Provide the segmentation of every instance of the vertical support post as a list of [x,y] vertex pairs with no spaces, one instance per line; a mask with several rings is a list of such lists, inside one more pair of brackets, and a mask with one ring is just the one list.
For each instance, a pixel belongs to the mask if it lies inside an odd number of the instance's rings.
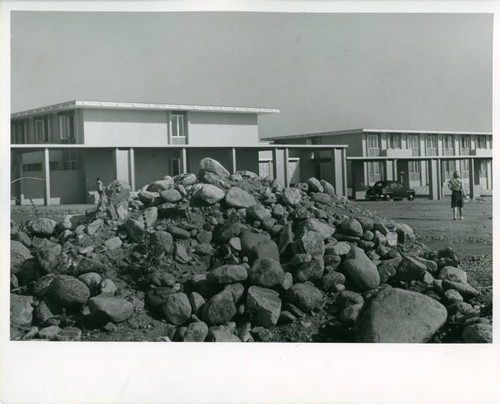
[[182,169],[182,174],[188,173],[187,172],[187,152],[185,147],[183,147],[181,151]]
[[476,197],[475,192],[475,174],[474,159],[470,157],[469,162],[469,189],[470,187],[469,194],[470,198],[473,199]]
[[231,157],[232,169],[232,173],[235,173],[237,170],[236,152],[236,148],[234,147],[232,147],[231,150]]
[[272,159],[273,175],[272,175],[274,179],[278,179],[278,157],[277,148],[273,148],[272,151]]
[[437,160],[435,159],[429,159],[428,162],[429,183],[429,187],[430,199],[435,200],[439,199],[438,192],[438,185]]
[[442,187],[443,183],[442,178],[441,159],[438,158],[437,161],[436,165],[437,179],[437,196],[438,200],[441,200],[443,197],[443,191]]
[[119,149],[117,148],[116,147],[113,151],[113,180],[117,179],[118,175],[118,157]]
[[45,186],[45,190],[44,197],[45,201],[44,201],[46,206],[49,206],[51,197],[50,192],[50,162],[49,149],[45,147],[44,152],[44,164]]
[[392,160],[393,168],[393,180],[398,181],[400,181],[398,170],[398,167],[397,160],[395,159]]
[[339,195],[340,190],[337,187],[336,179],[337,177],[337,167],[336,162],[337,164],[336,157],[336,149],[334,148],[335,149],[331,149],[331,160],[332,180],[331,182],[335,189],[335,193]]
[[347,197],[347,167],[346,152],[346,148],[343,148],[341,151],[342,171],[342,181],[343,185],[342,190],[342,195]]
[[285,187],[289,187],[291,178],[290,179],[289,160],[289,150],[290,149],[286,148],[284,150],[284,173]]
[[129,168],[129,175],[131,190],[135,192],[135,157],[134,148],[129,148],[128,158]]

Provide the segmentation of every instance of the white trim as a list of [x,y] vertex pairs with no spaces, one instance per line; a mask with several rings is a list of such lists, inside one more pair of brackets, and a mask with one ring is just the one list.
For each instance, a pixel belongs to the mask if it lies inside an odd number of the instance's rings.
[[259,114],[280,113],[280,109],[276,108],[249,107],[227,106],[209,106],[191,105],[169,104],[145,103],[111,102],[97,101],[71,101],[34,109],[18,112],[11,114],[12,119],[41,113],[45,113],[49,111],[60,111],[75,108],[119,109],[124,109],[129,110],[134,109],[155,110],[191,111],[233,113],[252,113]]

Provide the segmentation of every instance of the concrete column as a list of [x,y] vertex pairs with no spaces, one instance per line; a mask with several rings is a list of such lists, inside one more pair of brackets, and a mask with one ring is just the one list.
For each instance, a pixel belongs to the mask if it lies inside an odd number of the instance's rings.
[[472,200],[476,197],[475,192],[475,172],[474,159],[470,157],[469,162],[469,195]]
[[51,197],[50,190],[50,156],[49,149],[45,147],[44,152],[44,165],[45,185],[44,202],[46,206],[49,206]]
[[442,180],[441,160],[442,159],[438,159],[436,163],[437,179],[437,195],[439,200],[443,199]]
[[233,147],[231,149],[231,157],[232,169],[232,173],[235,173],[237,170],[236,150],[236,149],[237,148]]
[[347,197],[347,166],[346,153],[346,149],[344,148],[342,149],[341,150],[342,172],[343,191],[342,195]]
[[291,178],[290,179],[289,160],[289,150],[290,149],[286,148],[284,150],[284,177],[285,187],[289,187]]
[[[332,149],[331,154],[331,163],[333,178],[332,184],[335,188],[335,192],[340,195],[344,192],[344,188],[347,184],[344,184],[344,176],[343,169],[344,165],[342,161],[342,149]],[[344,195],[347,193],[345,191]]]
[[[390,180],[391,178],[391,172],[393,172],[393,167],[390,160],[385,160],[383,161],[384,173],[384,180]],[[394,175],[392,173],[392,179],[394,179]]]
[[278,157],[277,148],[273,148],[272,151],[272,157],[273,175],[274,179],[278,179]]
[[433,200],[438,200],[439,198],[439,194],[438,190],[439,186],[438,167],[438,160],[434,159],[430,159],[432,160],[428,160],[429,183],[429,198]]
[[117,148],[115,148],[113,152],[113,180],[117,179],[118,175],[118,159],[119,149]]
[[398,166],[397,161],[395,158],[393,161],[392,159],[393,171],[393,179],[397,181],[399,181],[400,180],[398,170]]
[[181,158],[182,170],[182,174],[186,174],[187,172],[187,151],[185,147],[184,146],[181,150]]
[[131,190],[135,192],[135,157],[134,148],[129,148],[128,158],[129,168],[129,175]]

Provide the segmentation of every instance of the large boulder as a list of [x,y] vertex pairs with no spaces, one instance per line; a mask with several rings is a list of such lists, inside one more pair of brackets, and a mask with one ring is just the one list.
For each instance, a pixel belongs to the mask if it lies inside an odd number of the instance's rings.
[[335,227],[328,224],[315,218],[310,218],[302,222],[299,227],[299,234],[303,234],[308,231],[312,231],[316,232],[324,239],[331,237],[335,232]]
[[248,208],[256,204],[256,199],[250,194],[246,191],[240,188],[236,187],[232,187],[232,188],[228,190],[225,196],[225,200],[226,204],[230,207],[238,208]]
[[455,282],[467,283],[467,276],[466,272],[458,268],[451,266],[445,266],[439,270],[438,277],[440,279],[445,279],[450,281]]
[[190,317],[192,313],[192,309],[191,304],[187,295],[183,293],[176,293],[174,294],[170,294],[166,296],[166,302],[163,304],[162,309],[163,313],[168,321],[176,325],[181,325],[185,323]]
[[447,310],[442,304],[431,298],[419,293],[390,287],[384,289],[366,301],[355,323],[355,335],[356,341],[366,343],[421,343],[429,341],[432,337],[445,323],[447,319]]
[[426,265],[419,261],[411,257],[405,257],[399,264],[396,270],[396,278],[402,281],[410,281],[417,280],[423,277],[426,271]]
[[271,327],[277,324],[281,310],[281,301],[277,292],[273,290],[256,286],[251,286],[248,290],[246,302],[246,308],[251,315],[252,323],[255,326]]
[[206,323],[200,321],[196,321],[189,324],[186,329],[183,339],[184,342],[201,342],[205,341],[209,331],[209,329]]
[[204,171],[205,172],[209,172],[214,174],[222,178],[228,178],[230,175],[229,171],[224,168],[219,162],[211,158],[207,157],[203,158],[200,162],[200,175],[202,175]]
[[347,279],[354,287],[361,291],[364,291],[376,288],[380,282],[380,276],[376,266],[366,255],[362,249],[358,247],[352,247],[348,254],[347,254],[342,268]]
[[302,195],[300,189],[296,188],[285,188],[282,193],[283,204],[294,207],[298,205],[301,201],[302,199]]
[[364,233],[363,229],[360,222],[357,219],[353,218],[345,218],[341,223],[338,230],[343,234],[356,237],[362,237]]
[[301,250],[312,257],[323,256],[325,252],[325,246],[322,235],[321,235],[315,231],[308,231],[302,235],[298,241],[300,246]]

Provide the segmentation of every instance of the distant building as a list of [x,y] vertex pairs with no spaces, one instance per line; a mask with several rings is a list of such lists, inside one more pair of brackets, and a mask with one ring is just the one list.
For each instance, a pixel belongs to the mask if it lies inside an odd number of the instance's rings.
[[296,145],[273,145],[258,142],[258,115],[279,113],[279,109],[265,108],[182,105],[139,103],[73,101],[12,114],[11,119],[11,187],[12,203],[31,203],[59,204],[90,203],[96,187],[95,180],[98,175],[106,185],[116,178],[127,181],[134,191],[151,182],[167,175],[174,176],[181,173],[191,172],[198,173],[199,161],[204,157],[211,157],[217,160],[232,172],[243,170],[259,172],[259,155],[267,152],[272,156],[271,171],[285,185],[290,184],[291,178],[288,162],[290,154],[301,156],[303,167],[301,180],[311,173],[306,163],[315,151],[326,150],[330,157],[322,176],[335,184],[340,194],[345,194],[345,146],[319,145],[305,147]]
[[[321,145],[338,143],[348,145],[347,154],[347,194],[361,200],[364,196],[364,189],[380,180],[396,180],[416,189],[417,194],[427,194],[436,200],[449,193],[446,183],[455,170],[459,171],[472,196],[489,195],[492,190],[492,132],[459,132],[357,129],[349,130],[267,138],[275,144],[285,143],[290,144]],[[324,152],[317,152],[315,158],[319,166],[324,158]]]

